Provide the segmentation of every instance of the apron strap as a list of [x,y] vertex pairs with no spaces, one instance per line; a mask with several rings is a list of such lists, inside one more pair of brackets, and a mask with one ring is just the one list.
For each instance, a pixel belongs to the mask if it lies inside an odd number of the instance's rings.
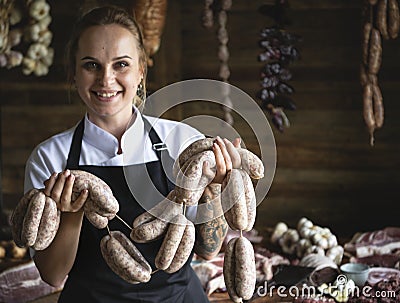
[[79,165],[79,161],[81,152],[81,144],[83,136],[84,130],[84,119],[82,119],[79,123],[74,132],[68,156],[66,167],[68,169],[78,169]]
[[[162,142],[157,133],[151,125],[147,118],[143,117],[144,124],[145,130],[147,130],[149,134],[150,139],[152,143],[152,147],[161,163],[162,166],[166,165],[166,167],[168,167],[172,168],[174,161],[170,155],[169,154],[166,144]],[[165,184],[170,192],[175,187],[174,183],[170,180],[165,172],[165,171],[164,167],[162,170],[165,183]]]

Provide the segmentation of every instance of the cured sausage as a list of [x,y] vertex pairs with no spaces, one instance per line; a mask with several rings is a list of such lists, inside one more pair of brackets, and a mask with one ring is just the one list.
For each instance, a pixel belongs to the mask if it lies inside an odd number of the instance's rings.
[[369,131],[370,137],[370,145],[373,146],[374,144],[374,137],[373,135],[376,127],[374,115],[373,110],[373,97],[372,84],[368,84],[364,86],[363,91],[363,114],[364,120]]
[[245,230],[248,225],[248,220],[246,199],[244,191],[243,180],[239,169],[233,169],[228,172],[224,181],[222,185],[222,193],[221,200],[224,211],[225,218],[229,226],[234,230]]
[[259,179],[263,178],[264,174],[264,166],[260,158],[256,155],[250,151],[244,148],[238,147],[237,150],[240,156],[241,160],[241,168],[245,170],[249,175],[251,178],[255,179]]
[[181,205],[174,202],[175,198],[175,192],[173,189],[168,195],[165,199],[149,210],[136,217],[132,224],[133,227],[130,236],[130,238],[136,242],[141,243],[145,243],[156,240],[163,236],[166,232],[168,228],[168,224],[182,209]]
[[149,221],[142,224],[132,229],[130,234],[130,238],[136,242],[141,243],[147,243],[158,239],[163,236],[166,232],[168,228],[168,222],[152,216],[152,217]]
[[27,246],[27,243],[21,239],[21,234],[22,232],[24,219],[28,208],[29,203],[31,199],[39,190],[35,189],[31,189],[21,198],[19,202],[14,209],[12,214],[11,217],[11,230],[13,239],[17,246],[22,248]]
[[[94,226],[100,229],[105,227],[112,218],[114,218],[119,209],[119,203],[113,195],[111,188],[101,179],[94,175],[88,172],[79,170],[71,170],[71,172],[75,177],[73,188],[74,197],[77,197],[83,190],[88,189],[89,195],[83,208],[86,217]],[[99,218],[104,217],[105,219]]]
[[372,27],[372,24],[369,22],[365,22],[363,28],[363,39],[362,52],[362,56],[363,64],[368,67],[369,61],[368,62],[370,47],[370,39]]
[[192,143],[181,152],[174,164],[173,169],[174,176],[177,176],[179,171],[190,158],[195,155],[199,153],[203,152],[207,150],[211,150],[214,142],[216,138],[205,138],[194,141],[193,143]]
[[129,283],[136,284],[142,282],[144,283],[149,281],[151,277],[151,267],[141,254],[140,252],[128,238],[120,231],[111,231],[110,234],[103,237],[100,242],[100,247],[102,255],[108,265],[116,274]]
[[400,26],[399,6],[397,0],[388,0],[388,12],[387,10],[388,27],[387,25],[389,37],[392,39],[396,39],[398,35]]
[[215,172],[215,165],[216,165],[214,153],[209,150],[207,150],[200,153],[196,154],[189,158],[182,168],[178,173],[176,180],[176,185],[175,190],[177,203],[182,203],[189,206],[196,205],[200,198],[203,193],[204,189],[212,180],[215,176],[215,173],[211,175],[203,174],[203,168],[204,162],[208,162],[210,168]]
[[50,245],[54,238],[58,230],[59,225],[60,221],[60,215],[61,213],[56,204],[54,200],[49,197],[45,197],[45,204],[38,229],[37,236],[35,243],[33,244],[33,248],[37,250],[42,250],[46,248]]
[[37,236],[41,218],[45,205],[46,197],[44,193],[39,190],[31,199],[28,205],[26,213],[23,221],[21,237],[21,241],[27,245],[25,246],[31,246],[35,243]]
[[255,223],[256,217],[256,197],[254,189],[253,184],[249,175],[244,171],[243,170],[239,170],[240,173],[242,177],[244,192],[246,202],[247,214],[247,225],[245,229],[243,230],[248,231],[250,231],[253,227]]
[[370,44],[368,62],[369,73],[373,74],[377,74],[378,73],[381,66],[382,58],[382,46],[381,35],[378,29],[374,28],[372,28],[371,32],[370,41],[369,46]]
[[383,126],[384,118],[384,114],[383,99],[380,87],[376,84],[372,85],[373,97],[373,108],[375,123],[376,128],[380,128]]
[[384,39],[389,39],[388,29],[387,24],[388,21],[387,16],[388,0],[379,0],[377,8],[376,25],[379,31]]
[[245,300],[249,300],[253,295],[255,287],[256,281],[256,266],[255,261],[254,250],[252,245],[250,241],[246,238],[242,236],[237,239],[235,246],[236,265],[235,276],[235,285],[237,294]]
[[191,221],[187,220],[187,224],[181,240],[172,261],[168,268],[164,270],[168,273],[173,273],[177,271],[182,268],[187,261],[191,253],[194,246],[195,240],[195,229],[194,225]]
[[186,227],[187,221],[186,217],[182,214],[178,214],[169,225],[168,229],[159,251],[156,256],[155,260],[155,264],[158,269],[165,270],[170,266],[180,243]]
[[242,298],[238,295],[236,289],[235,284],[236,266],[236,262],[235,245],[238,238],[232,238],[228,243],[225,250],[223,268],[223,274],[225,282],[226,287],[229,295],[232,301],[236,303],[240,303],[243,302]]

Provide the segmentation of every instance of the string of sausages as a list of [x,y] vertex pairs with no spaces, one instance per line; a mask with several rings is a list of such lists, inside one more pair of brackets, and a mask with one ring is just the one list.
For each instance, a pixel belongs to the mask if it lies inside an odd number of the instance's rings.
[[[87,189],[89,194],[84,206],[85,217],[98,229],[107,228],[108,232],[100,241],[100,250],[105,261],[114,272],[127,282],[135,284],[149,282],[152,274],[160,270],[170,273],[178,271],[187,261],[193,249],[195,240],[195,226],[186,216],[186,207],[197,206],[206,186],[214,179],[216,162],[212,147],[215,138],[206,138],[194,142],[181,153],[173,167],[176,184],[175,189],[170,192],[167,197],[152,208],[135,218],[131,226],[118,217],[119,205],[110,188],[103,180],[88,172],[77,170],[70,170],[75,177],[72,200],[77,199],[82,190]],[[252,230],[256,217],[256,199],[252,179],[261,179],[264,175],[264,167],[262,161],[254,154],[246,149],[238,147],[236,150],[240,156],[241,167],[230,170],[220,188],[220,199],[225,218],[230,227],[235,230]],[[11,218],[13,238],[19,247],[31,247],[37,250],[43,250],[51,244],[57,232],[60,221],[60,213],[54,200],[44,194],[42,190],[32,189],[23,196],[14,210]],[[224,275],[229,294],[235,302],[241,302],[242,298],[246,300],[252,296],[255,286],[256,272],[253,247],[249,240],[242,236],[229,240],[224,265]],[[164,237],[155,259],[156,270],[154,270],[133,243],[147,243]],[[107,222],[115,217],[131,229],[129,238],[119,230],[110,231]],[[204,174],[203,169],[206,160],[213,174]]]
[[365,0],[364,13],[366,17],[363,26],[362,55],[362,61],[360,69],[360,80],[363,90],[363,117],[369,132],[370,138],[370,145],[374,146],[374,134],[375,130],[381,128],[384,122],[384,113],[383,98],[381,89],[378,83],[378,75],[382,62],[382,38],[386,40],[397,38],[399,31],[400,25],[399,6],[397,0]]

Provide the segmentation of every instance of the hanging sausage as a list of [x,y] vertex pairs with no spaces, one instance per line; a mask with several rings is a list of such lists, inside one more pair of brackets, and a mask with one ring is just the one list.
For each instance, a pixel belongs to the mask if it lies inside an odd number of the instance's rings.
[[363,117],[369,133],[370,139],[370,145],[374,147],[374,135],[375,131],[383,126],[384,120],[384,110],[382,93],[378,81],[378,74],[380,70],[382,62],[382,40],[394,39],[398,36],[400,25],[399,8],[397,0],[385,0],[371,1],[365,0],[364,7],[364,19],[362,30],[362,62],[360,68],[360,82],[362,87],[363,107]]

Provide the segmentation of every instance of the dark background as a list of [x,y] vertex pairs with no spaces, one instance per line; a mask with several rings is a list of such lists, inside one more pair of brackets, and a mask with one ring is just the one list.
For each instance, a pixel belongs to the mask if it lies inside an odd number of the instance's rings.
[[[255,228],[263,232],[281,220],[294,227],[301,216],[309,217],[315,224],[329,227],[334,233],[347,237],[358,231],[372,230],[391,225],[399,226],[400,148],[400,104],[398,97],[400,91],[399,60],[400,43],[398,39],[383,41],[383,62],[378,76],[384,99],[385,123],[375,134],[376,143],[374,147],[369,146],[369,136],[362,117],[362,97],[359,73],[361,57],[362,0],[292,0],[286,12],[291,24],[285,26],[285,30],[303,37],[299,49],[302,57],[289,66],[294,78],[290,81],[296,92],[290,96],[297,103],[297,111],[285,111],[292,125],[282,133],[273,128],[277,149],[277,165],[275,177],[267,197],[260,205]],[[34,146],[51,135],[71,127],[80,119],[84,111],[81,103],[65,81],[63,54],[68,35],[81,3],[77,1],[48,1],[51,6],[52,21],[50,28],[54,34],[52,46],[55,50],[55,61],[46,77],[24,76],[20,68],[0,70],[2,189],[3,208],[10,213],[23,193],[24,164]],[[205,2],[190,0],[170,0],[160,49],[154,57],[154,66],[149,69],[148,84],[150,92],[180,80],[200,78],[218,79],[219,61],[217,56],[218,42],[215,29],[207,29],[202,26],[201,17]],[[259,102],[256,95],[260,87],[260,70],[263,64],[256,59],[262,50],[258,45],[260,29],[274,24],[274,20],[258,12],[260,7],[273,1],[235,0],[228,14],[230,83],[240,88]],[[165,116],[177,120],[200,114],[222,117],[222,109],[213,105],[194,102],[169,111]],[[239,118],[235,124],[248,148],[257,152],[256,143]],[[129,1],[118,1],[117,4],[129,4]]]

